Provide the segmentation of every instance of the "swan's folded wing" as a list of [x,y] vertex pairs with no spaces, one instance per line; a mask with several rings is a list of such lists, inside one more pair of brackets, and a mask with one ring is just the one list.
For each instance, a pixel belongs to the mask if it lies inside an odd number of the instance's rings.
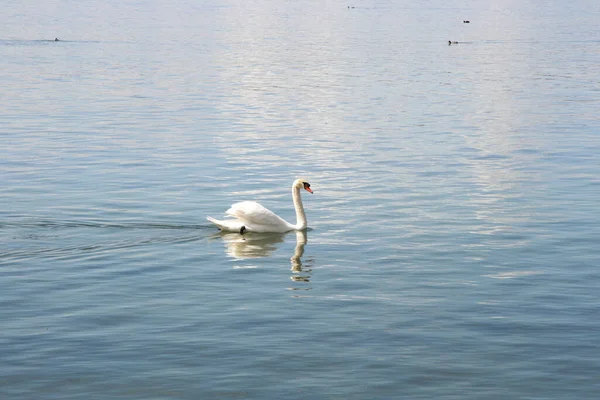
[[232,205],[226,212],[226,214],[230,215],[240,220],[249,225],[262,225],[285,226],[288,224],[283,219],[257,202],[249,201],[243,201]]

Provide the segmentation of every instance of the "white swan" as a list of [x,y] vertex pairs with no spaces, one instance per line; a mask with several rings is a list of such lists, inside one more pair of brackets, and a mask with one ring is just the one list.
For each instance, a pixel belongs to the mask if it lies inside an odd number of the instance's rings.
[[297,220],[296,224],[291,224],[280,217],[260,204],[252,201],[245,201],[233,204],[226,212],[227,215],[234,217],[234,219],[218,220],[208,216],[207,220],[213,223],[222,231],[243,232],[262,232],[283,233],[283,232],[303,230],[307,228],[307,221],[299,189],[303,188],[310,193],[313,193],[309,183],[303,179],[296,179],[292,186],[292,194]]

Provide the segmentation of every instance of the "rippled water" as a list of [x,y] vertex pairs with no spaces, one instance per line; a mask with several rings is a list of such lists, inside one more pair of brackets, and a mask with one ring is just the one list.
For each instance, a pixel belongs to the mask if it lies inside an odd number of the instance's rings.
[[[0,140],[0,397],[10,399],[128,398],[385,399],[596,399],[600,393],[600,319],[599,181],[600,6],[590,1],[488,5],[483,2],[367,3],[275,2],[110,2],[30,1],[0,5]],[[283,235],[221,234],[204,219],[207,214],[218,217],[235,201],[256,200],[293,222],[290,183],[299,176],[308,178],[316,194],[303,196],[311,230]]]

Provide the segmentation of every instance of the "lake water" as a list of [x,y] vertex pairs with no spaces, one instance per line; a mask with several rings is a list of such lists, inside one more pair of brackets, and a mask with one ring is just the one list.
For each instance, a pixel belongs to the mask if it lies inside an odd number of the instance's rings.
[[[600,121],[600,2],[590,0],[501,2],[463,1],[390,2],[246,1],[40,1],[28,0],[0,5],[0,399],[596,399],[600,397]],[[232,202],[255,199],[294,223],[290,186],[295,177],[307,177],[315,193],[303,195],[310,230],[282,235],[221,235],[204,217],[221,217]]]

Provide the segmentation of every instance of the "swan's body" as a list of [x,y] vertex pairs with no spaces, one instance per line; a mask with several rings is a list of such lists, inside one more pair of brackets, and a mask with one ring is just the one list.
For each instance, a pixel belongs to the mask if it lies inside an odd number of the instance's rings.
[[249,201],[245,201],[233,204],[225,213],[234,219],[217,220],[211,217],[207,217],[208,221],[214,223],[221,231],[243,232],[264,232],[283,233],[283,232],[303,230],[307,228],[307,221],[302,202],[300,193],[300,189],[303,188],[311,193],[310,184],[302,179],[297,179],[292,186],[292,194],[297,220],[296,224],[291,224],[280,217],[257,202]]

